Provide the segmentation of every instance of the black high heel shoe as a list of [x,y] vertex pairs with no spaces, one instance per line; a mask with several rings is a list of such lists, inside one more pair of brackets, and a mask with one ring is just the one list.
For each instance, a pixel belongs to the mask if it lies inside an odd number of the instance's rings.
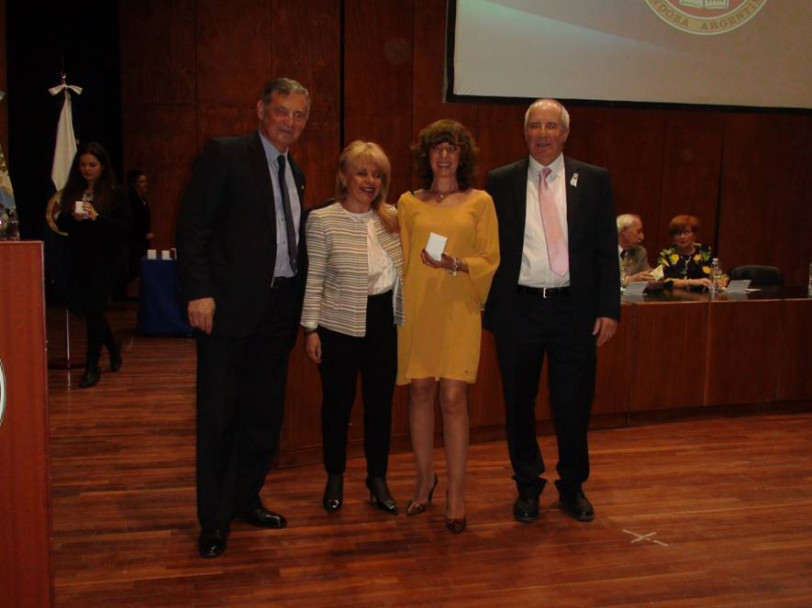
[[[467,518],[464,514],[462,518],[451,518],[446,515],[445,521],[445,525],[447,529],[451,532],[455,534],[461,534],[467,527]],[[448,504],[448,491],[446,491],[446,504]]]
[[343,475],[339,474],[335,475],[329,473],[327,480],[323,497],[323,507],[327,513],[332,513],[337,511],[342,507],[343,501]]
[[425,502],[418,502],[410,500],[407,506],[406,512],[407,516],[412,516],[424,513],[431,504],[432,502],[433,494],[440,480],[435,472],[432,487],[428,494],[427,501]]
[[85,372],[81,378],[79,384],[79,388],[88,388],[94,386],[99,382],[101,373],[97,362],[92,364],[88,364]]
[[389,491],[385,478],[381,477],[376,477],[372,478],[368,477],[366,480],[366,486],[370,492],[370,502],[376,505],[378,509],[393,515],[397,515],[399,511],[397,506]]
[[446,517],[446,521],[445,524],[447,529],[451,532],[455,534],[461,534],[467,527],[467,519],[465,515],[461,519],[455,518],[450,518]]

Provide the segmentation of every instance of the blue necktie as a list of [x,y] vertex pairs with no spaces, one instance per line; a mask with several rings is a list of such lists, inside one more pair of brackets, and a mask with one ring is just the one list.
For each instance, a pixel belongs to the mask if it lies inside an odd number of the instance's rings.
[[294,275],[297,271],[297,248],[295,224],[293,217],[289,194],[287,188],[285,174],[285,156],[281,155],[278,158],[278,180],[281,193],[285,219],[287,238],[287,243],[290,262]]

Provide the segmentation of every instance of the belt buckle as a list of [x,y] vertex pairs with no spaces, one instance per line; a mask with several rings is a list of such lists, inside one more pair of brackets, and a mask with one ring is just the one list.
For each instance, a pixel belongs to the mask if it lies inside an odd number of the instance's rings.
[[547,292],[548,289],[550,289],[552,288],[544,287],[542,289],[542,298],[544,299],[548,299]]

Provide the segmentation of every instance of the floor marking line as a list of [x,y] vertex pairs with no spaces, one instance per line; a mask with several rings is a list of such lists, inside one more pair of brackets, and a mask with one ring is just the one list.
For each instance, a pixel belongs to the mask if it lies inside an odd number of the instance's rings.
[[657,533],[657,531],[655,531],[643,534],[639,534],[635,532],[626,529],[622,529],[622,533],[623,532],[630,535],[636,537],[630,541],[630,544],[634,544],[643,541],[648,541],[665,547],[669,546],[668,544],[653,538]]

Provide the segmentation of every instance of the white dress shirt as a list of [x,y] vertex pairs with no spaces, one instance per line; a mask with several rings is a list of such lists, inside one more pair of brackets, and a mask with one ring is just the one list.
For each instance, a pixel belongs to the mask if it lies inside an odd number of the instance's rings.
[[[570,284],[569,270],[563,277],[553,272],[550,266],[539,203],[539,175],[544,167],[530,156],[527,179],[526,216],[521,266],[518,284],[529,287],[562,287]],[[547,183],[553,193],[565,241],[568,247],[568,232],[566,194],[566,180],[563,153],[548,166],[551,171],[547,178]]]
[[367,237],[368,264],[369,280],[369,295],[376,295],[388,292],[394,287],[397,277],[397,271],[392,260],[380,244],[375,233],[375,225],[373,221],[373,216],[376,212],[372,210],[362,213],[354,213],[344,209],[345,213],[353,219],[366,225]]
[[285,179],[294,221],[295,231],[298,246],[299,231],[301,218],[301,203],[287,153],[280,153],[260,132],[260,138],[264,149],[273,187],[276,223],[276,255],[274,273],[274,277],[290,277],[294,276],[290,261],[287,242],[287,229],[284,209],[280,189],[278,172],[279,168],[278,157],[286,156],[285,171]]

